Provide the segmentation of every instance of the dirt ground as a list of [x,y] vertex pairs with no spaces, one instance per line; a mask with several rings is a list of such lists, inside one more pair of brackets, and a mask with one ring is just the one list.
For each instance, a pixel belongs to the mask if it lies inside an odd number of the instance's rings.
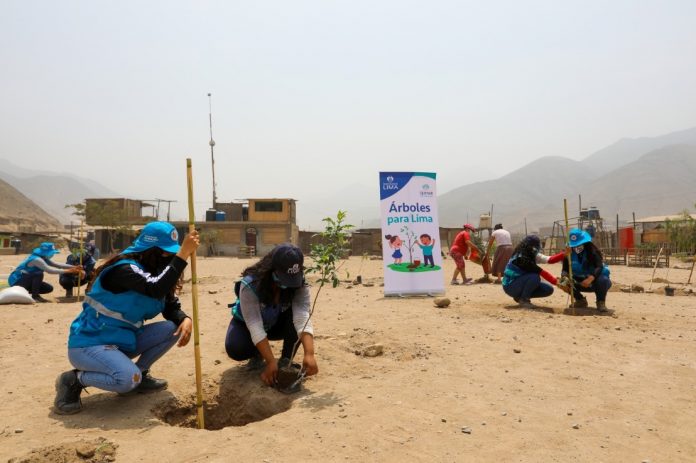
[[[193,344],[174,349],[154,366],[153,375],[169,379],[169,390],[153,394],[124,397],[91,388],[83,397],[84,411],[68,417],[51,412],[56,375],[70,368],[66,353],[68,325],[81,308],[77,302],[59,302],[57,290],[50,304],[0,306],[4,328],[0,337],[0,461],[152,462],[425,461],[449,462],[476,461],[696,462],[696,296],[664,296],[663,283],[653,283],[654,293],[610,292],[607,303],[616,313],[600,317],[592,310],[564,315],[567,297],[559,292],[537,302],[538,310],[520,310],[498,285],[446,286],[449,308],[434,308],[432,297],[383,298],[382,262],[351,258],[343,268],[372,286],[343,284],[336,289],[323,289],[314,318],[319,375],[306,381],[301,393],[288,396],[262,385],[256,372],[249,372],[226,356],[223,344],[228,321],[233,281],[252,260],[225,258],[198,259],[202,365],[208,423],[219,430],[192,429],[195,386]],[[614,286],[638,284],[648,289],[651,270],[612,266]],[[687,281],[689,270],[672,268],[668,276],[673,286]],[[0,256],[0,274],[5,273],[24,256]],[[370,345],[381,344],[384,353],[373,357],[363,355]],[[181,297],[189,314],[191,297],[189,285]],[[444,262],[446,282],[452,273],[452,260]],[[481,277],[481,267],[473,267],[468,276]],[[659,268],[656,276],[666,278],[666,271]],[[47,278],[57,286],[57,276]]]

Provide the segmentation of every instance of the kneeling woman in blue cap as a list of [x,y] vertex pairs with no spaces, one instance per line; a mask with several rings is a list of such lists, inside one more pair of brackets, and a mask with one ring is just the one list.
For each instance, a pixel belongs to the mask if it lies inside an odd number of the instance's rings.
[[[574,308],[588,308],[588,301],[580,292],[594,292],[596,296],[596,306],[598,311],[607,313],[606,298],[607,294],[612,285],[609,276],[609,269],[603,262],[602,252],[592,243],[590,234],[585,231],[576,228],[571,230],[569,235],[570,241],[573,280],[574,304]],[[568,275],[568,262],[566,258],[563,262],[563,275]]]
[[[162,389],[168,385],[165,380],[153,378],[149,373],[150,367],[175,344],[181,347],[187,344],[190,338],[192,322],[183,311],[175,294],[180,276],[187,265],[186,261],[199,245],[198,232],[186,235],[180,247],[176,229],[167,222],[150,222],[131,246],[99,267],[94,280],[87,292],[81,314],[71,323],[68,344],[68,359],[75,369],[61,374],[56,381],[55,411],[60,414],[72,414],[81,410],[80,394],[83,388],[91,386],[123,394],[131,391],[144,392]],[[167,320],[148,324],[143,322],[160,314]]]
[[303,255],[300,249],[292,245],[285,244],[277,246],[257,263],[245,269],[242,274],[243,279],[234,286],[238,299],[232,306],[232,318],[229,325],[225,341],[225,346],[228,356],[237,361],[251,359],[250,366],[265,367],[261,375],[262,381],[270,386],[276,385],[279,366],[270,346],[269,340],[283,340],[283,344],[280,363],[289,363],[299,337],[304,352],[303,369],[307,377],[316,374],[318,369],[314,354],[313,331],[309,316],[310,302],[310,293],[304,279]]
[[72,275],[81,274],[81,278],[85,280],[85,274],[80,266],[70,265],[54,262],[50,259],[59,252],[51,242],[43,242],[39,247],[34,249],[31,255],[30,255],[16,267],[9,277],[8,282],[10,286],[20,286],[25,288],[36,302],[44,303],[49,302],[40,295],[53,292],[53,286],[44,281],[44,274],[47,273],[63,275]]

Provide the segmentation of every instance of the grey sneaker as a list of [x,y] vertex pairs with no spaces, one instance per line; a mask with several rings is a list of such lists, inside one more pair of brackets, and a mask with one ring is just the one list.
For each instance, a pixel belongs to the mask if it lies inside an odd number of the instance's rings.
[[572,304],[572,308],[586,308],[588,307],[588,303],[586,298],[581,298],[583,299],[576,299],[574,303]]
[[524,299],[520,298],[518,302],[518,303],[521,308],[530,309],[535,308],[534,304],[528,299]]
[[81,392],[84,387],[79,381],[77,375],[77,370],[70,370],[59,375],[55,383],[56,395],[54,402],[55,412],[58,414],[73,414],[79,412],[82,408],[80,397]]
[[606,306],[606,305],[605,301],[597,301],[597,311],[600,312],[604,313],[609,312],[609,310]]

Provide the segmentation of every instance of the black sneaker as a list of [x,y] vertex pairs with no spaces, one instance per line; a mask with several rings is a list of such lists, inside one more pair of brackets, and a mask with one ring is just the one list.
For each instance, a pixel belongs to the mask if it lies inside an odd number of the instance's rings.
[[73,414],[79,412],[82,408],[80,397],[81,392],[84,387],[79,381],[77,375],[77,370],[70,370],[59,375],[55,383],[56,395],[54,402],[55,410],[56,414]]
[[38,303],[46,303],[51,302],[40,295],[32,295],[33,300]]
[[583,299],[576,299],[574,303],[572,304],[572,308],[586,308],[588,307],[588,303],[586,298],[581,298]]
[[249,371],[256,371],[264,369],[266,365],[265,361],[261,355],[255,355],[249,359],[244,368]]
[[71,288],[67,289],[66,290],[66,298],[70,298],[73,297],[73,289]]
[[143,371],[141,381],[137,388],[138,392],[147,392],[165,389],[167,388],[168,384],[167,380],[155,378],[150,375],[148,371]]
[[159,390],[167,389],[168,384],[167,380],[155,378],[149,375],[149,371],[143,371],[142,374],[141,381],[138,386],[131,390],[127,392],[118,394],[125,397],[130,396],[141,393],[146,393],[155,392]]

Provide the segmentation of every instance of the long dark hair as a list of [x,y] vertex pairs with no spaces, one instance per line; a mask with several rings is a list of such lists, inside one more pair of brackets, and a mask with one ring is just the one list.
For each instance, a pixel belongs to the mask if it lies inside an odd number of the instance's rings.
[[526,235],[522,240],[514,249],[512,254],[515,255],[523,256],[527,258],[535,259],[536,255],[540,250],[541,246],[541,242],[538,236],[534,235]]
[[[93,284],[105,268],[116,265],[119,261],[126,260],[134,260],[140,263],[146,271],[157,274],[161,273],[174,256],[163,256],[163,251],[157,247],[153,247],[141,252],[137,253],[119,254],[112,257],[98,267],[96,269],[92,278],[88,284],[87,291],[91,290]],[[182,287],[181,278],[169,293],[174,296]]]
[[590,242],[587,242],[582,245],[584,248],[583,252],[587,251],[588,255],[596,254],[599,258],[603,260],[604,257],[602,252],[601,251],[593,242],[589,241]]
[[[242,277],[250,276],[254,278],[252,286],[259,300],[263,304],[268,305],[274,303],[274,286],[280,290],[280,302],[286,303],[292,301],[296,288],[281,288],[274,283],[273,276],[273,268],[272,264],[273,258],[273,252],[269,252],[255,264],[246,268],[242,273]],[[304,268],[301,269],[304,273]]]

